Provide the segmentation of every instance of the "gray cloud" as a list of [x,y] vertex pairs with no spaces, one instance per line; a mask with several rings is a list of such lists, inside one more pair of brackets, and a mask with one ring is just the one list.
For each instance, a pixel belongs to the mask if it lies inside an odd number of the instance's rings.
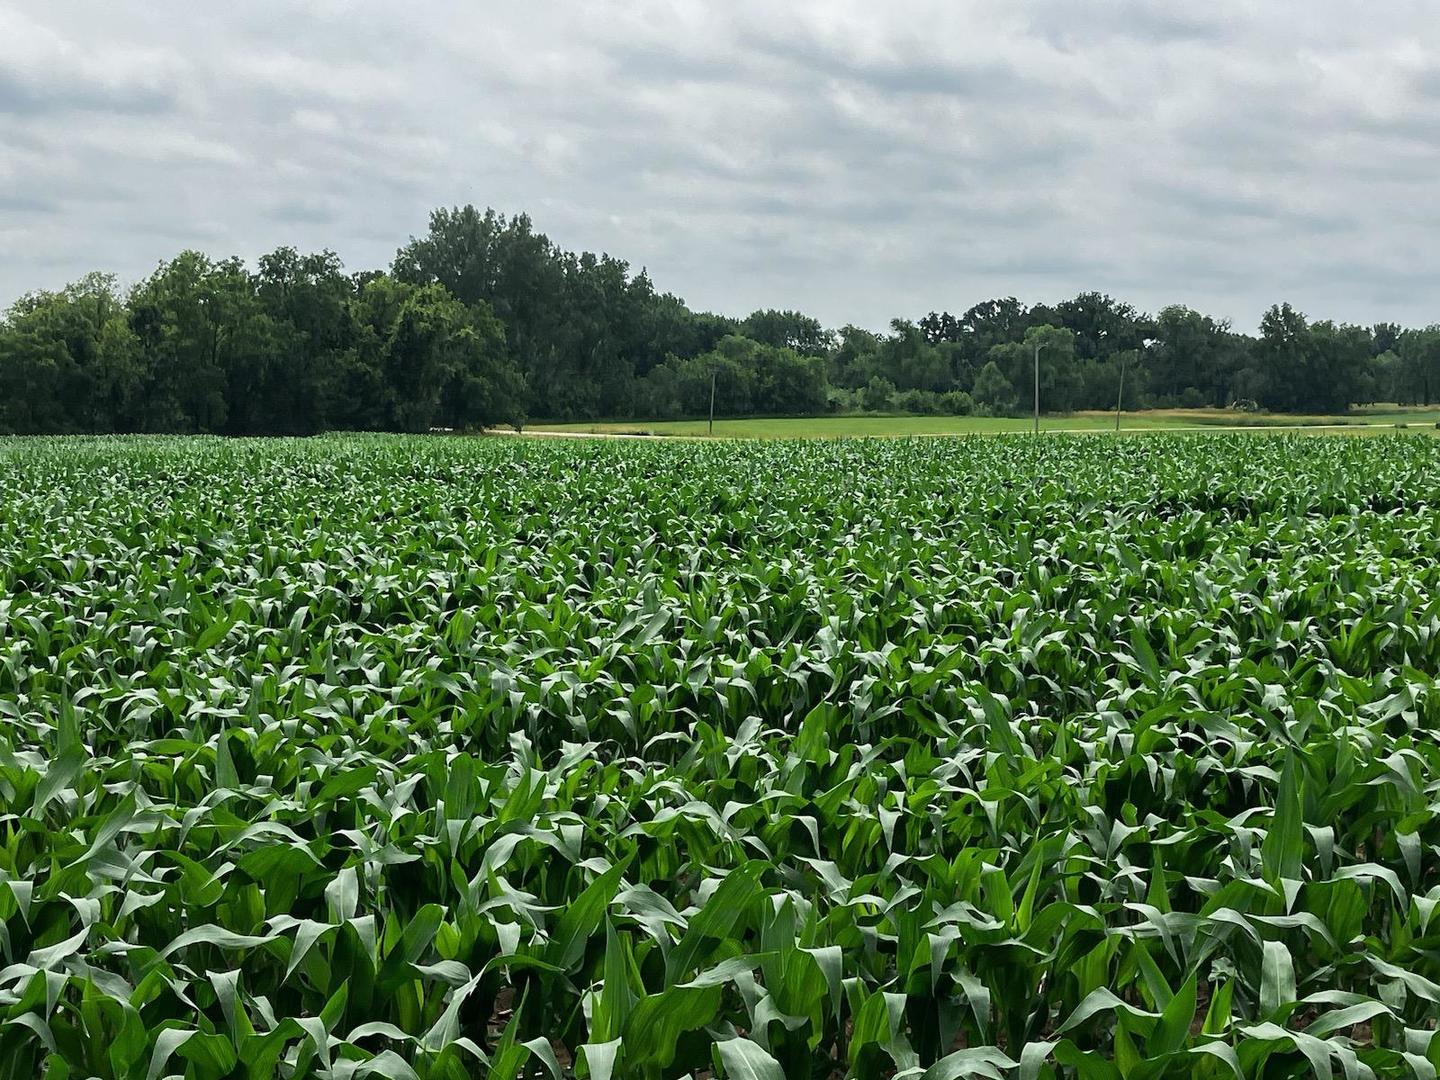
[[639,0],[623,5],[575,5],[546,0],[511,8],[443,0],[419,6],[261,0],[221,11],[211,6],[0,1],[0,302],[104,268],[134,281],[184,246],[252,257],[281,244],[337,250],[352,268],[383,266],[434,206],[468,202],[528,212],[562,246],[614,252],[699,307],[737,313],[762,305],[806,308],[827,322],[871,325],[1006,294],[1050,302],[1096,287],[1148,308],[1184,301],[1251,328],[1267,305],[1286,298],[1316,315],[1360,321],[1440,322],[1440,260],[1428,238],[1440,221],[1431,185],[1440,161],[1440,28],[1425,0],[1399,0],[1365,9],[1329,0],[1180,8],[1167,0],[917,0],[897,5],[831,0],[788,3]]
[[34,194],[7,194],[0,191],[0,214],[35,215],[53,214],[61,208],[57,201]]
[[164,52],[139,43],[127,49],[112,42],[80,40],[58,32],[37,15],[28,16],[10,5],[0,5],[0,113],[29,115],[80,110],[107,113],[159,114],[176,105],[179,68]]

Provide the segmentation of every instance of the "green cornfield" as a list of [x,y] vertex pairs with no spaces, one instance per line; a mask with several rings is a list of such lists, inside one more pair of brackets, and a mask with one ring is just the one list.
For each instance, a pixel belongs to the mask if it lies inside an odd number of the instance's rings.
[[1365,440],[1232,435],[737,443],[667,443],[343,436],[309,440],[41,439],[0,442],[0,1077],[103,1078],[824,1078],[1435,1077],[1440,1061],[1440,442],[1397,435]]

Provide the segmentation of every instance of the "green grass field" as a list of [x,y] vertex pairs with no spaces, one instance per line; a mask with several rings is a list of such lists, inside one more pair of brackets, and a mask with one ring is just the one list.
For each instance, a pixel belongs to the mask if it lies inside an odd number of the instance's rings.
[[[1031,431],[1032,420],[1024,418],[876,415],[833,416],[786,418],[716,419],[714,437],[755,438],[896,437],[931,435],[986,434]],[[1440,409],[1384,406],[1339,415],[1260,415],[1213,409],[1139,411],[1121,414],[1122,432],[1209,430],[1232,427],[1265,431],[1307,430],[1320,432],[1393,431],[1402,423],[1413,429],[1434,431],[1440,419]],[[677,421],[633,421],[606,423],[537,424],[526,430],[537,432],[560,432],[593,434],[643,434],[672,437],[706,437],[708,423],[702,419]],[[1081,412],[1040,418],[1042,431],[1089,432],[1114,431],[1114,413]]]

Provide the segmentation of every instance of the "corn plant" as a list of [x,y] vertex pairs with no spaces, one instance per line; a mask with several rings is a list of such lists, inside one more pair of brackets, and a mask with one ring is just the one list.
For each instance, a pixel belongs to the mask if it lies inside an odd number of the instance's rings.
[[1440,442],[1404,436],[1365,439],[1214,436],[687,444],[351,437],[306,440],[46,439],[0,442],[0,1077],[259,1078],[671,1077],[1124,1078],[1436,1077],[1440,1004]]

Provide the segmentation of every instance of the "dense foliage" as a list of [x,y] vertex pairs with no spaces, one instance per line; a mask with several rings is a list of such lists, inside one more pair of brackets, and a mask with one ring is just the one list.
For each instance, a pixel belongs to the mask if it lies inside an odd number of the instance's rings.
[[286,247],[260,259],[257,267],[185,252],[126,293],[105,275],[91,275],[63,291],[25,296],[0,319],[0,433],[167,432],[302,434],[345,429],[419,430],[523,423],[525,419],[672,418],[706,415],[713,391],[719,416],[798,415],[855,411],[1003,415],[1032,404],[1035,348],[1041,348],[1041,400],[1045,411],[1124,407],[1240,405],[1282,411],[1343,411],[1354,403],[1440,401],[1440,326],[1419,330],[1312,322],[1287,304],[1268,310],[1255,337],[1181,306],[1152,316],[1098,293],[1029,308],[1011,297],[977,304],[959,316],[935,312],[916,322],[897,318],[883,335],[849,325],[834,333],[803,313],[763,309],[741,319],[696,312],[617,258],[564,252],[521,216],[509,217],[469,207],[436,210],[426,233],[400,248],[389,272],[346,273],[334,254],[302,255]]
[[0,450],[0,1076],[103,1077],[415,1076],[776,1077],[1434,1077],[1440,1000],[1440,694],[1440,443],[1424,438],[1314,439],[1205,436],[719,444],[345,437],[316,440],[14,440]]

